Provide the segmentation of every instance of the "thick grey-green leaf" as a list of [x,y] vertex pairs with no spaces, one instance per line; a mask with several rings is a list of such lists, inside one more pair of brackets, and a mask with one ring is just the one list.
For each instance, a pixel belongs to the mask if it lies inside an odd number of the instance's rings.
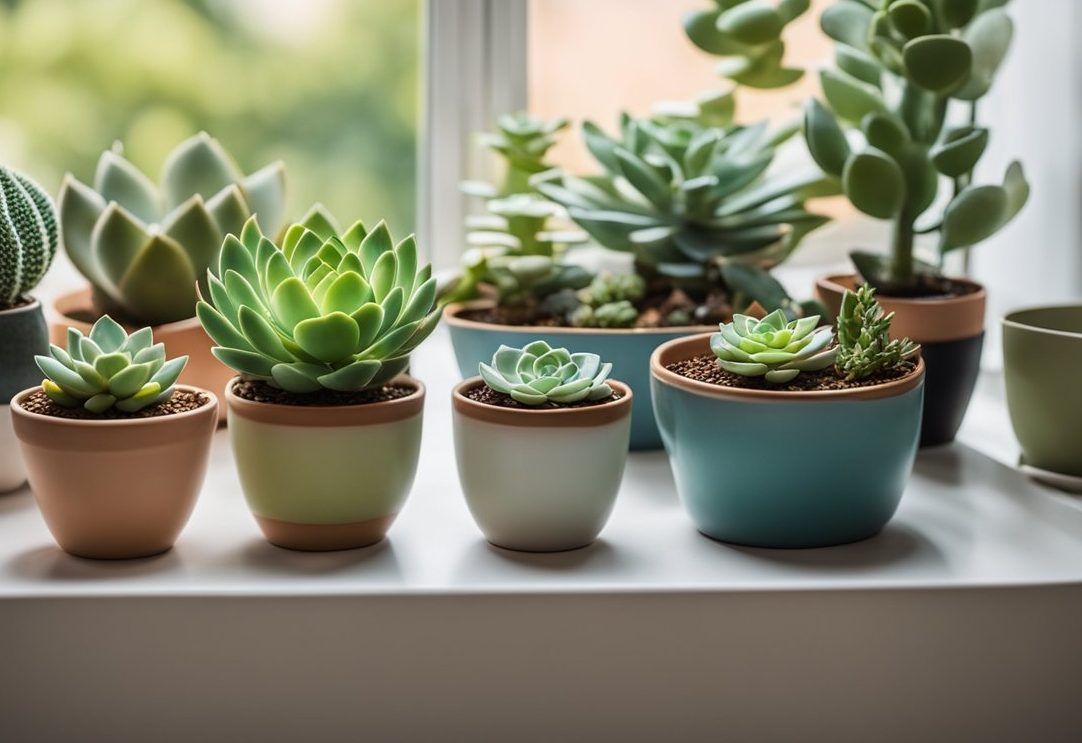
[[862,118],[870,112],[885,110],[885,104],[878,89],[843,72],[827,69],[820,72],[820,80],[824,95],[832,110],[840,117],[854,123],[860,122]]
[[932,149],[930,154],[933,163],[939,172],[949,177],[955,178],[971,172],[984,152],[988,141],[988,129],[967,127],[948,133],[943,142]]
[[961,39],[947,35],[929,35],[914,39],[906,44],[903,50],[903,60],[907,75],[913,82],[924,89],[940,95],[950,93],[964,83],[970,74],[973,56],[968,44]]
[[805,119],[804,123],[805,135],[810,153],[815,161],[825,172],[840,177],[850,152],[845,134],[832,114],[814,98],[809,100],[805,106]]
[[846,164],[842,180],[845,193],[852,204],[861,211],[871,216],[882,219],[892,218],[900,212],[905,200],[905,186],[904,177],[900,167],[888,154],[876,149],[870,148],[850,156]]
[[1003,9],[993,9],[979,15],[963,32],[962,36],[972,49],[972,64],[969,78],[961,88],[954,93],[955,97],[966,100],[975,100],[986,94],[990,88],[997,70],[1003,61],[1009,49],[1013,35],[1013,22]]

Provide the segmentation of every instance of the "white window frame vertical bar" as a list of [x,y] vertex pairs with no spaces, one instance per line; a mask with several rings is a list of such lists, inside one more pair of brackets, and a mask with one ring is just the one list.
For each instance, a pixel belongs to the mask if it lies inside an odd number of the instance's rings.
[[463,222],[468,206],[457,185],[466,178],[488,177],[486,158],[481,158],[470,140],[473,133],[490,129],[498,115],[525,108],[527,101],[527,0],[428,0],[425,23],[425,75],[419,175],[418,234],[436,271],[456,267],[463,249]]

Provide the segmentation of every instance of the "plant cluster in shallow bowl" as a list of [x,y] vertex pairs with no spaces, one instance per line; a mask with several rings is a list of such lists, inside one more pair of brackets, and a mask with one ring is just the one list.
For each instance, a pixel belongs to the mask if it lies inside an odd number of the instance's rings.
[[[497,546],[524,551],[558,551],[582,547],[594,541],[611,513],[622,477],[630,432],[632,393],[627,385],[609,378],[613,365],[592,352],[573,353],[536,339],[520,348],[501,346],[487,363],[481,362],[478,375],[459,384],[452,393],[455,446],[459,477],[471,514],[488,540]],[[523,477],[522,462],[548,462],[544,477]]]
[[164,344],[155,343],[150,327],[129,334],[108,315],[98,320],[87,335],[69,328],[66,348],[51,344],[46,355],[36,356],[36,363],[45,378],[41,385],[22,391],[12,400],[14,429],[28,470],[31,487],[50,531],[63,549],[78,556],[97,558],[131,558],[156,554],[171,548],[189,518],[205,476],[211,441],[217,421],[217,397],[205,390],[176,384],[188,358],[167,359]]
[[846,543],[869,537],[880,531],[895,512],[913,467],[919,434],[924,372],[917,345],[905,339],[890,339],[890,315],[884,315],[868,286],[845,295],[836,333],[813,317],[790,321],[777,311],[757,317],[738,315],[716,333],[672,341],[658,348],[651,360],[655,408],[679,494],[698,530],[718,540],[763,547],[810,547]]
[[436,285],[430,266],[419,264],[416,240],[411,236],[396,244],[383,221],[369,231],[358,221],[339,236],[328,221],[309,214],[308,224],[293,224],[279,243],[263,235],[254,219],[249,219],[238,237],[231,235],[224,240],[216,270],[208,273],[207,292],[198,306],[198,318],[215,344],[213,355],[240,374],[226,389],[234,456],[247,502],[269,542],[285,547],[304,550],[328,550],[363,546],[381,540],[403,504],[413,482],[420,447],[424,386],[406,375],[410,352],[433,331],[440,317],[435,305]]

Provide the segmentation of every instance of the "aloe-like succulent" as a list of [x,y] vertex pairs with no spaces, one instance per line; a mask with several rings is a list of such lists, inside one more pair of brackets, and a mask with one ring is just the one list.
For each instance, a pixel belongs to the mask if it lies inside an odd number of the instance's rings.
[[602,400],[613,395],[612,388],[605,382],[612,370],[612,363],[603,363],[597,353],[571,353],[565,348],[551,348],[547,342],[536,340],[521,348],[513,348],[502,344],[493,356],[490,364],[480,363],[479,370],[484,383],[492,390],[508,395],[517,402],[532,406],[542,405],[550,402],[566,404],[587,400]]
[[202,132],[176,146],[165,162],[160,188],[124,157],[120,144],[100,155],[92,188],[68,174],[61,185],[58,203],[62,244],[75,266],[92,284],[96,308],[115,314],[134,324],[158,325],[194,316],[198,282],[205,291],[204,274],[215,263],[224,236],[239,233],[248,217],[256,215],[262,228],[276,235],[283,220],[285,187],[284,167],[279,161],[246,176],[218,141]]
[[732,322],[720,324],[719,332],[710,337],[710,346],[721,368],[734,374],[751,377],[763,376],[768,383],[783,383],[790,381],[803,371],[815,371],[824,369],[834,363],[837,350],[831,343],[835,334],[829,326],[818,327],[819,316],[810,316],[788,321],[783,311],[775,310],[761,319],[741,314],[735,314]]
[[712,0],[715,7],[691,13],[684,20],[685,30],[690,40],[703,51],[723,58],[717,65],[717,73],[743,86],[765,89],[779,88],[794,83],[803,76],[802,69],[783,66],[785,47],[782,37],[785,27],[806,12],[810,6],[810,0]]
[[36,286],[48,269],[57,253],[58,239],[56,212],[51,199],[38,184],[26,176],[0,164],[0,309],[12,306]]
[[640,119],[622,116],[620,138],[610,137],[589,121],[583,125],[584,141],[604,172],[584,179],[555,173],[534,178],[539,191],[567,208],[570,217],[606,249],[633,253],[640,272],[645,268],[677,281],[723,284],[740,300],[738,307],[757,301],[769,309],[788,306],[791,302],[783,287],[766,271],[789,257],[805,235],[828,220],[805,210],[808,197],[837,193],[836,181],[819,173],[767,176],[777,146],[795,133],[793,127],[770,134],[765,123],[728,129],[704,125],[700,120],[670,116]]
[[188,357],[184,356],[166,360],[164,343],[154,343],[151,328],[145,327],[128,335],[121,325],[107,315],[98,319],[87,336],[75,328],[68,328],[67,349],[50,344],[50,356],[35,356],[36,363],[46,377],[42,384],[43,391],[54,403],[66,408],[83,408],[97,415],[114,408],[122,412],[131,413],[167,401],[174,393],[176,381],[186,365]]
[[[910,292],[920,284],[922,274],[936,274],[948,253],[983,242],[1013,219],[1029,198],[1029,186],[1018,161],[1009,164],[1002,184],[974,185],[973,172],[989,141],[989,130],[977,124],[977,102],[987,94],[1010,45],[1014,26],[1004,7],[1007,0],[837,0],[821,17],[822,30],[835,41],[835,68],[822,70],[821,82],[826,105],[811,99],[805,110],[805,135],[811,154],[825,172],[839,179],[849,201],[864,214],[894,222],[890,256],[858,251],[851,257],[864,279],[892,293]],[[918,261],[914,255],[915,234],[938,233],[939,267]],[[968,123],[948,123],[947,109],[952,106],[969,108]],[[944,185],[952,189],[944,210],[927,215]]]
[[846,289],[837,320],[838,349],[835,366],[849,380],[861,379],[883,371],[895,368],[919,352],[921,346],[907,339],[890,339],[890,328],[894,313],[885,314],[875,298],[875,290],[865,283],[854,292]]
[[217,346],[211,351],[221,361],[243,375],[300,395],[324,388],[347,392],[385,385],[408,367],[410,351],[432,332],[441,316],[435,307],[436,285],[429,265],[419,266],[416,242],[411,235],[395,245],[387,227],[382,221],[370,232],[358,221],[343,234],[322,237],[304,224],[292,224],[280,245],[262,235],[254,218],[250,218],[238,237],[227,236],[222,246],[217,273],[208,272],[208,294],[198,303],[197,316]]

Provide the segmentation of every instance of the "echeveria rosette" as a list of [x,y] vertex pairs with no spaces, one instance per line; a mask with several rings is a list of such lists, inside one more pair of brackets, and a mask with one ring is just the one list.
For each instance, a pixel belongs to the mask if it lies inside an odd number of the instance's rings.
[[20,173],[0,164],[0,308],[10,307],[36,286],[48,269],[57,252],[58,236],[56,212],[51,199],[37,183]]
[[249,219],[238,238],[230,234],[223,243],[216,274],[208,271],[208,292],[197,306],[197,316],[216,345],[211,353],[246,378],[261,380],[291,393],[306,394],[325,388],[348,393],[386,384],[408,367],[410,352],[433,331],[440,315],[435,306],[436,282],[428,265],[419,266],[416,242],[411,235],[396,245],[383,221],[370,232],[359,221],[338,237],[331,223],[318,228],[329,236],[324,239],[304,224],[292,224],[280,245],[262,235],[254,219]]
[[285,190],[284,166],[279,161],[246,176],[218,141],[203,132],[177,145],[165,162],[160,188],[124,157],[119,143],[100,156],[92,188],[67,174],[57,199],[64,247],[75,266],[91,283],[98,308],[114,313],[135,324],[155,325],[186,319],[194,315],[198,284],[215,261],[224,236],[239,233],[248,217],[256,215],[262,228],[276,236],[283,222]]
[[97,415],[114,408],[125,413],[132,413],[167,401],[174,393],[176,381],[186,365],[188,356],[166,360],[164,343],[154,343],[151,328],[146,327],[129,334],[107,314],[98,320],[87,335],[74,328],[68,328],[67,350],[50,344],[50,356],[35,356],[38,367],[47,377],[42,384],[43,391],[54,403],[66,408],[82,408]]
[[763,376],[767,382],[778,384],[790,381],[803,371],[817,371],[834,364],[837,348],[831,346],[834,331],[828,326],[818,327],[819,316],[811,316],[789,321],[781,310],[777,310],[760,319],[741,314],[735,314],[732,322],[719,325],[719,332],[710,337],[710,346],[721,368],[734,374],[751,377]]
[[536,406],[551,402],[565,404],[588,400],[603,400],[614,394],[606,381],[612,369],[612,363],[603,363],[596,353],[571,353],[565,348],[552,349],[545,341],[537,340],[519,349],[503,345],[495,353],[490,364],[480,363],[479,370],[483,381],[490,389],[509,396],[516,401],[529,406]]
[[836,367],[849,381],[864,378],[879,372],[895,368],[919,352],[921,346],[907,339],[890,339],[890,329],[894,313],[884,315],[883,311],[875,297],[875,290],[865,284],[853,292],[846,289],[838,317],[838,348]]

